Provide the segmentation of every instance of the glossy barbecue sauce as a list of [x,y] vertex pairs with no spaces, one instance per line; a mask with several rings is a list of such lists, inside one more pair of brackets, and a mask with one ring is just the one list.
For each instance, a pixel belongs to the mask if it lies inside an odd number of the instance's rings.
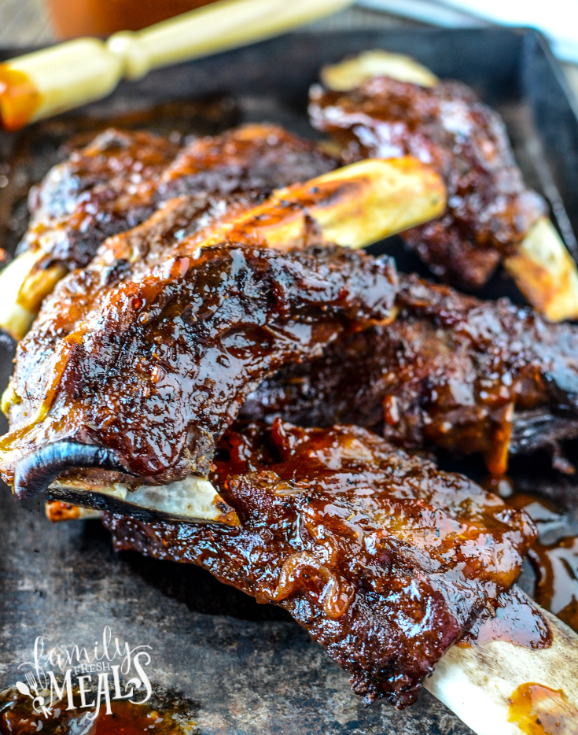
[[174,718],[172,709],[158,710],[146,704],[133,704],[127,701],[111,701],[112,714],[107,714],[104,706],[94,720],[88,719],[87,714],[92,715],[93,711],[80,710],[66,711],[66,702],[56,704],[48,717],[33,712],[31,699],[16,692],[0,709],[0,735],[25,735],[40,732],[46,735],[139,735],[146,733],[161,735],[187,735],[195,724],[182,726]]
[[[578,632],[578,536],[571,536],[564,534],[565,516],[557,511],[545,501],[534,496],[520,493],[508,498],[508,503],[518,509],[525,509],[535,522],[540,532],[540,538],[532,545],[529,556],[537,576],[534,598],[538,604],[550,611]],[[546,534],[563,536],[556,542],[548,545],[542,542]]]
[[31,120],[34,113],[42,103],[42,96],[31,79],[23,72],[12,69],[7,65],[0,63],[0,126],[6,130],[13,131],[25,126]]
[[510,643],[532,649],[542,649],[551,646],[552,634],[547,622],[526,596],[518,588],[514,588],[509,592],[501,594],[494,609],[479,616],[470,631],[456,644],[461,647],[472,646],[480,646],[493,641],[506,641]]
[[440,472],[435,465],[397,450],[376,435],[353,426],[335,426],[331,429],[304,429],[276,420],[272,426],[252,425],[230,430],[220,443],[211,480],[237,512],[242,524],[234,530],[213,524],[144,523],[122,516],[105,516],[105,525],[113,531],[115,547],[175,561],[199,564],[219,579],[255,597],[258,602],[272,602],[284,608],[324,646],[332,658],[352,675],[354,690],[368,701],[383,697],[400,708],[415,701],[423,679],[482,606],[517,579],[526,549],[534,538],[534,529],[522,514],[507,507],[497,496],[487,493],[463,476]]
[[538,574],[538,580],[535,594],[535,598],[538,603],[555,614],[573,629],[578,631],[578,537],[568,537],[551,546],[545,546],[536,541],[530,552],[530,558]]
[[560,690],[554,690],[536,683],[529,682],[522,685],[516,689],[509,701],[509,721],[516,724],[522,732],[528,735],[575,735],[578,731],[578,710],[567,702],[564,692]]
[[507,254],[545,210],[544,200],[526,188],[510,152],[510,146],[497,114],[478,101],[472,91],[459,83],[447,82],[428,88],[386,77],[376,77],[363,83],[359,88],[345,92],[325,89],[317,85],[312,88],[309,109],[313,126],[330,135],[346,147],[343,154],[347,161],[370,157],[387,158],[409,154],[432,166],[442,174],[448,188],[448,209],[442,218],[402,233],[404,240],[430,267],[438,277],[471,291],[483,286],[495,269],[502,253]]

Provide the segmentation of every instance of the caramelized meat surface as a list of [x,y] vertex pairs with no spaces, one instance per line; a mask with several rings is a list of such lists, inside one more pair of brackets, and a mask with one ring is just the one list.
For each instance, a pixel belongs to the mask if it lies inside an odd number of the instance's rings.
[[127,132],[111,129],[99,135],[86,147],[72,153],[68,159],[51,170],[40,186],[33,189],[29,198],[31,223],[19,249],[41,249],[46,255],[39,267],[57,263],[71,270],[88,264],[102,241],[109,236],[134,226],[146,219],[154,209],[154,194],[160,174],[177,153],[178,148],[167,140],[144,132]]
[[383,425],[385,438],[409,450],[437,446],[463,455],[481,451],[492,474],[499,475],[506,471],[508,451],[519,453],[578,434],[578,330],[572,325],[550,325],[529,309],[515,306],[506,300],[483,302],[457,293],[448,287],[433,285],[414,276],[403,276],[396,302],[398,314],[393,324],[373,326],[365,331],[347,335],[328,348],[320,359],[289,367],[264,382],[248,400],[243,415],[254,420],[277,416],[305,425],[329,426],[337,422],[350,422],[369,427]]
[[525,187],[521,174],[514,161],[504,126],[498,114],[480,102],[469,88],[459,82],[446,82],[430,88],[377,76],[351,92],[336,92],[315,85],[311,90],[310,115],[314,127],[330,134],[345,146],[344,158],[348,161],[369,157],[387,158],[410,154],[435,167],[443,177],[448,190],[448,207],[444,217],[403,233],[404,240],[441,279],[468,290],[477,289],[487,281],[504,255],[508,255],[525,236],[531,226],[545,211],[545,204],[539,195]]
[[339,161],[321,152],[313,142],[300,139],[278,126],[263,124],[244,125],[219,136],[199,139],[183,149],[163,175],[160,192],[164,198],[176,195],[207,192],[223,195],[228,195],[235,192],[259,191],[267,195],[273,190],[309,180],[336,168]]
[[536,535],[529,518],[462,476],[439,472],[432,463],[411,457],[369,432],[358,427],[339,426],[326,430],[299,428],[277,420],[270,429],[252,426],[228,433],[221,443],[211,479],[238,513],[242,525],[236,529],[211,525],[141,522],[128,517],[107,516],[104,524],[112,530],[116,549],[133,549],[158,558],[199,564],[224,582],[255,596],[260,603],[276,603],[288,610],[350,675],[353,689],[369,701],[384,696],[399,708],[414,702],[423,681],[446,650],[472,624],[477,614],[517,579],[524,553]]
[[[200,139],[183,149],[181,154],[160,180],[149,181],[148,195],[156,210],[141,224],[130,228],[127,221],[121,231],[101,242],[103,231],[94,232],[93,223],[87,223],[88,235],[93,238],[89,247],[91,263],[82,262],[85,272],[74,274],[61,283],[56,297],[60,337],[91,305],[97,305],[114,282],[142,277],[151,267],[179,254],[183,242],[221,222],[260,204],[272,188],[283,187],[296,181],[298,176],[314,176],[325,172],[337,162],[316,151],[314,145],[298,139],[277,126],[267,125],[247,125],[219,136]],[[55,306],[54,298],[44,310],[49,312],[48,321],[53,318]],[[320,239],[314,231],[303,244],[316,244]],[[237,228],[234,235],[241,240],[245,234]],[[40,331],[48,319],[40,316]],[[64,232],[74,223],[62,222]],[[54,170],[46,184],[57,175]]]
[[51,170],[41,185],[33,190],[30,199],[31,223],[20,249],[41,248],[46,254],[37,267],[42,268],[57,262],[70,270],[87,265],[106,238],[134,227],[148,218],[163,201],[184,194],[215,194],[221,198],[242,192],[253,192],[253,197],[267,195],[271,190],[313,178],[335,168],[339,162],[317,150],[315,144],[299,139],[278,126],[268,125],[247,125],[220,135],[196,140],[182,150],[168,140],[143,132],[127,132],[111,129],[100,135],[84,149],[73,152],[68,159]]
[[113,272],[111,286],[100,288],[93,302],[82,296],[91,292],[91,278],[100,282],[107,274],[95,267],[70,276],[81,293],[69,309],[66,293],[67,282],[46,306],[35,327],[19,345],[16,370],[9,391],[11,432],[0,441],[0,466],[4,478],[12,485],[16,463],[24,456],[51,443],[67,439],[115,451],[123,467],[148,482],[166,484],[192,473],[207,474],[216,441],[236,416],[246,397],[265,377],[291,362],[312,358],[343,332],[366,327],[371,321],[389,319],[398,283],[391,262],[330,245],[284,254],[263,247],[226,243],[182,251],[141,273],[138,278],[120,280]]

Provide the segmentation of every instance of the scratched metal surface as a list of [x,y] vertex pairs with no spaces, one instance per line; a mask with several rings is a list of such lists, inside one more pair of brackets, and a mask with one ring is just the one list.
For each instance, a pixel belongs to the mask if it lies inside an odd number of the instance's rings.
[[[415,706],[401,714],[380,703],[366,708],[350,691],[347,676],[284,613],[271,606],[261,606],[233,589],[221,586],[202,570],[145,559],[135,554],[114,555],[108,535],[97,521],[50,525],[39,506],[28,510],[17,505],[3,485],[0,489],[0,688],[14,684],[20,664],[29,658],[35,637],[42,634],[48,645],[87,645],[99,638],[105,625],[133,645],[146,644],[153,646],[152,683],[188,697],[200,734],[224,733],[270,735],[274,733],[355,733],[373,735],[403,732],[407,735],[466,735],[471,731],[425,692]],[[475,87],[481,96],[504,114],[519,162],[529,182],[548,197],[556,221],[572,250],[576,247],[573,231],[578,231],[578,124],[562,79],[536,33],[507,31],[396,31],[296,34],[151,75],[140,83],[123,85],[112,98],[77,113],[34,127],[20,137],[0,135],[0,246],[14,247],[26,222],[25,193],[62,154],[61,144],[72,134],[87,134],[115,118],[130,124],[189,134],[207,133],[244,120],[267,120],[283,124],[295,132],[312,136],[305,115],[306,92],[321,64],[363,48],[382,47],[413,54],[441,76],[459,78]],[[394,239],[378,248],[394,253],[405,270],[417,266]],[[11,369],[12,350],[0,346],[0,382],[3,389]],[[509,282],[498,275],[489,288],[488,295],[510,292]],[[459,466],[474,476],[481,470],[475,461]],[[226,97],[197,105],[193,100],[223,93]],[[169,103],[149,119],[146,111]],[[545,464],[537,459],[537,471],[543,472]],[[2,417],[0,434],[7,429]]]

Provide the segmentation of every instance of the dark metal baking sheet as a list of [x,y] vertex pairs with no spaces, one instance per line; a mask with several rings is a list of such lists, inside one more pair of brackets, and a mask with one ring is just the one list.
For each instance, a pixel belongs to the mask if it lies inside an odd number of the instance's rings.
[[[366,708],[350,690],[347,677],[304,632],[276,607],[259,605],[235,590],[220,585],[202,570],[112,552],[108,535],[97,521],[50,525],[39,507],[27,510],[15,504],[6,487],[0,487],[0,688],[12,685],[19,675],[18,666],[29,658],[36,636],[43,636],[47,645],[89,645],[99,638],[105,625],[133,645],[147,644],[153,647],[152,683],[189,697],[199,733],[206,735],[226,734],[323,733],[466,735],[469,730],[425,691],[415,706],[401,714],[380,703]],[[163,105],[151,126],[199,134],[241,121],[273,121],[305,136],[313,136],[305,115],[307,88],[316,79],[321,65],[358,50],[380,47],[413,55],[441,76],[462,79],[504,115],[519,163],[529,183],[545,195],[569,247],[576,252],[574,232],[578,231],[578,119],[562,74],[542,38],[535,31],[494,29],[457,31],[369,31],[291,35],[155,73],[138,83],[122,84],[111,98],[53,121],[34,126],[20,136],[0,134],[0,231],[4,242],[13,248],[25,223],[25,191],[59,158],[61,142],[72,133],[85,135],[118,116],[136,126],[148,125],[146,110]],[[405,269],[416,266],[394,238],[379,248],[395,253]],[[12,351],[0,346],[0,384],[4,387],[11,370]],[[489,295],[512,291],[508,281],[498,276],[490,287]],[[476,462],[462,466],[475,474]],[[193,101],[205,97],[213,101],[198,105]],[[2,417],[0,434],[7,429]]]

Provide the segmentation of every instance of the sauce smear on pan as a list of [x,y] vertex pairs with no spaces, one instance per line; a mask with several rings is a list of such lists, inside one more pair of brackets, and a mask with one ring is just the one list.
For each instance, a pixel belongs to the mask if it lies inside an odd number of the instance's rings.
[[535,594],[535,598],[538,603],[552,612],[578,632],[578,537],[568,537],[562,539],[556,544],[547,547],[536,541],[530,552],[530,558],[538,574],[538,580]]

